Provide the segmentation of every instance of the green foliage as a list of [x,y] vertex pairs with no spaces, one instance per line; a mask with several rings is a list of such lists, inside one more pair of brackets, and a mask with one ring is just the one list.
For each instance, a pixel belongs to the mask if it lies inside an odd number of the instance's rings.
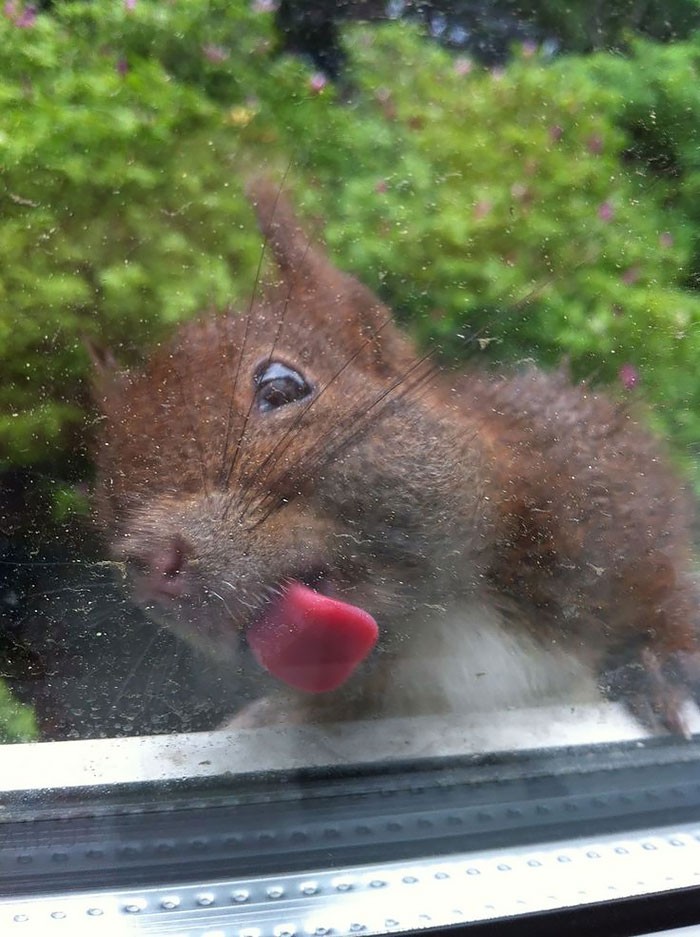
[[[566,355],[576,376],[631,384],[656,404],[659,426],[687,451],[700,436],[700,388],[692,373],[700,351],[700,297],[692,290],[698,225],[697,175],[700,84],[693,78],[700,42],[665,47],[640,43],[635,59],[604,55],[565,59],[549,64],[524,56],[502,71],[469,70],[437,48],[418,44],[410,31],[389,29],[361,35],[356,52],[365,95],[375,95],[396,140],[395,161],[376,193],[360,172],[347,178],[340,198],[334,194],[327,236],[342,257],[413,320],[419,335],[438,339],[451,354],[473,353],[475,332],[490,343],[487,354],[492,359],[533,357],[552,364]],[[670,179],[630,156],[643,126],[640,115],[648,122],[656,115],[660,140],[646,143],[648,151],[662,154],[672,140],[677,178]],[[662,110],[659,83],[668,98]]]
[[[244,287],[236,271],[253,266],[259,249],[239,186],[242,142],[259,106],[246,96],[275,86],[264,59],[267,17],[254,17],[243,3],[216,3],[180,3],[175,10],[156,3],[140,3],[133,12],[108,0],[100,3],[62,5],[59,19],[39,16],[32,28],[18,29],[9,17],[0,18],[0,38],[7,67],[0,83],[0,173],[2,280],[0,286],[0,413],[0,457],[17,465],[50,458],[65,429],[83,419],[76,391],[88,361],[81,340],[86,334],[113,344],[126,359],[166,327],[204,307],[242,298]],[[218,61],[212,42],[224,31],[235,68]],[[225,109],[214,102],[218,92],[228,99]],[[261,119],[258,135],[272,134]]]
[[479,335],[485,360],[568,357],[575,374],[616,382],[622,367],[626,382],[657,405],[661,425],[685,448],[699,438],[700,388],[692,375],[700,340],[697,274],[700,84],[695,78],[699,40],[663,46],[639,43],[630,57],[599,55],[545,62],[524,53],[501,72],[475,68],[427,42],[407,24],[348,30],[354,84],[351,103],[339,101],[330,86],[319,88],[303,63],[273,56],[272,20],[241,0],[139,0],[133,5],[97,0],[63,4],[24,30],[9,16],[0,18],[5,67],[0,86],[0,249],[4,260],[0,284],[0,457],[15,466],[54,459],[80,438],[86,397],[84,335],[108,343],[126,363],[180,320],[203,308],[247,302],[261,246],[241,189],[246,174],[261,164],[291,171],[288,182],[303,213],[325,223],[327,240],[338,261],[377,289],[424,340],[436,339],[451,356],[473,355]]
[[700,5],[697,0],[666,0],[662,4],[651,0],[617,0],[611,3],[592,4],[587,0],[569,0],[565,5],[558,0],[540,0],[523,13],[520,3],[515,1],[512,6],[516,14],[535,24],[545,33],[554,36],[566,50],[581,52],[626,48],[631,36],[636,34],[667,42],[684,38],[700,27]]
[[37,738],[38,732],[34,714],[29,707],[18,702],[14,699],[5,685],[0,680],[0,744],[32,741]]

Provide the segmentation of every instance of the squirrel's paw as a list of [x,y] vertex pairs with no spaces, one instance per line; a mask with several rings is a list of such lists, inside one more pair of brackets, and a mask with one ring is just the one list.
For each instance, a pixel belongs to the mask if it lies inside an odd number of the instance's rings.
[[622,702],[642,725],[654,732],[665,731],[689,739],[690,733],[683,715],[683,705],[691,696],[678,654],[662,660],[652,649],[638,647],[616,652],[608,658],[599,678],[600,689],[609,700]]

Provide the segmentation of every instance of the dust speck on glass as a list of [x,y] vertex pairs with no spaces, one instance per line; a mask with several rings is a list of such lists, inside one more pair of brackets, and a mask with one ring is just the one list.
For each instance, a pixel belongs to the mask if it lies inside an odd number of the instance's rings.
[[369,3],[114,0],[11,2],[0,12],[0,201],[0,469],[0,732],[6,744],[189,734],[195,748],[215,738],[217,764],[232,772],[650,740],[689,740],[700,725],[700,603],[694,506],[700,486],[700,336],[698,167],[700,8],[691,0],[635,8],[614,3],[593,12],[589,4]]

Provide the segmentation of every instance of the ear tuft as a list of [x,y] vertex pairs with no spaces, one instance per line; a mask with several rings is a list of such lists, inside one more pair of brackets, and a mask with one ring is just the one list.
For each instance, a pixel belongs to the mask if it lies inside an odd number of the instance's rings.
[[119,385],[125,375],[111,349],[88,336],[83,336],[82,341],[92,363],[92,385],[94,398],[104,398],[109,390],[113,389]]
[[291,205],[278,184],[263,175],[249,180],[246,192],[256,212],[260,229],[272,251],[287,288],[287,299],[302,299],[309,315],[315,314],[331,328],[336,339],[343,341],[349,355],[365,348],[358,360],[380,373],[388,375],[404,368],[414,360],[415,350],[394,325],[390,311],[369,289],[352,276],[342,272],[334,266],[321,248],[315,246],[299,223]]
[[83,336],[83,344],[90,358],[95,372],[101,377],[110,376],[119,370],[119,365],[114,355],[110,349],[88,336]]
[[268,177],[258,176],[249,181],[246,187],[246,193],[256,213],[259,227],[266,241],[270,246],[281,272],[286,276],[292,275],[298,279],[307,279],[319,274],[321,258],[317,252],[311,245],[311,241],[301,226],[288,199],[283,192],[281,186]]

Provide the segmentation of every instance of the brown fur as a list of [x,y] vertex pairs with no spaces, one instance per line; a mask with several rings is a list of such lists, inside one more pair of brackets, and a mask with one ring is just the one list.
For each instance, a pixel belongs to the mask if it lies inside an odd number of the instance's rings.
[[[186,326],[137,373],[121,375],[104,356],[97,361],[98,394],[105,417],[97,449],[99,515],[116,557],[134,564],[143,602],[185,637],[233,657],[247,621],[259,610],[267,589],[309,569],[324,568],[339,595],[373,613],[381,626],[380,648],[345,689],[294,703],[307,719],[387,712],[397,668],[421,628],[439,627],[434,608],[477,601],[498,611],[507,626],[576,657],[600,674],[611,661],[624,660],[639,674],[629,694],[632,707],[646,721],[682,731],[678,690],[663,674],[677,652],[695,649],[696,597],[690,576],[689,504],[660,447],[626,410],[584,385],[573,387],[563,372],[547,374],[531,369],[510,377],[441,373],[417,354],[378,299],[353,278],[336,270],[302,233],[287,203],[269,185],[258,183],[251,194],[282,277],[245,315],[208,315]],[[261,414],[253,403],[252,374],[268,357],[298,369],[316,387],[316,397]],[[175,600],[156,597],[162,577],[178,581]],[[419,686],[408,689],[417,698],[426,694]]]

